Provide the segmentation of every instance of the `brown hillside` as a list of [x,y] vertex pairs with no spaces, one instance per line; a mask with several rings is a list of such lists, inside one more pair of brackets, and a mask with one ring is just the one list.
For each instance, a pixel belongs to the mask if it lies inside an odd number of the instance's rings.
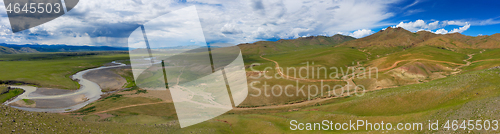
[[282,39],[275,42],[271,41],[260,41],[253,43],[247,43],[238,45],[243,51],[244,55],[264,54],[277,53],[291,51],[295,50],[312,48],[325,47],[335,46],[349,40],[354,40],[355,38],[350,36],[346,36],[338,34],[330,37],[324,36],[318,36],[300,37],[296,39],[286,40]]
[[399,27],[395,28],[388,27],[386,30],[382,30],[369,36],[355,40],[347,42],[339,46],[345,46],[363,48],[377,48],[386,47],[384,48],[399,47],[406,48],[416,46],[425,45],[446,48],[448,49],[453,48],[462,48],[483,49],[487,49],[500,48],[500,34],[496,34],[489,36],[476,36],[478,37],[469,36],[458,33],[454,33],[441,35],[432,33],[427,31],[421,31],[414,33]]
[[413,33],[402,28],[398,27],[399,28],[393,28],[389,27],[385,30],[382,30],[376,33],[366,37],[351,41],[345,43],[342,45],[353,47],[358,47],[362,48],[375,46],[378,47],[395,47],[399,46],[410,47],[415,45],[426,40],[437,36],[437,35],[426,31],[422,31],[415,33]]

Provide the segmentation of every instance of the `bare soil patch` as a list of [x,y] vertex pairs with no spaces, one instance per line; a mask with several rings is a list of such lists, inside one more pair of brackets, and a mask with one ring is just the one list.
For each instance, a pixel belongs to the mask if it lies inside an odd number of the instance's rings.
[[127,83],[126,79],[119,75],[117,72],[130,67],[119,67],[121,68],[116,68],[102,69],[98,70],[90,71],[83,75],[84,78],[96,83],[100,86],[103,92],[113,91],[122,89],[125,84]]

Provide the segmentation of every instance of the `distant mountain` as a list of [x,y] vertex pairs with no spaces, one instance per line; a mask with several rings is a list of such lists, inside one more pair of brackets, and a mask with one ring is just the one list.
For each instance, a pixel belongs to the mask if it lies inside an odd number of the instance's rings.
[[168,47],[162,47],[157,49],[193,49],[198,48],[203,46],[191,45],[187,45],[189,46],[182,46]]
[[23,47],[21,48],[17,51],[24,53],[37,53],[40,51],[38,51],[35,49],[34,49],[27,47]]
[[10,44],[0,43],[0,46],[3,52],[0,52],[0,54],[5,54],[26,53],[47,52],[72,52],[93,51],[127,51],[130,50],[126,47],[119,47],[99,46],[81,46],[61,45],[33,45],[29,44],[23,45]]
[[414,33],[399,27],[395,28],[388,27],[387,29],[378,32],[366,37],[344,43],[342,46],[348,46],[364,48],[371,47],[402,47],[400,48],[422,45],[436,46],[440,47],[453,48],[472,48],[479,49],[496,48],[500,48],[500,34],[496,34],[489,36],[479,36],[475,37],[471,36],[463,35],[459,33],[445,34],[436,34],[426,31],[421,31]]
[[391,53],[404,50],[411,47],[420,46],[431,46],[454,51],[458,51],[461,49],[483,49],[500,48],[500,34],[496,34],[489,36],[479,36],[475,37],[471,36],[463,35],[459,33],[445,34],[435,34],[431,32],[425,31],[420,31],[414,33],[399,27],[397,28],[388,27],[387,29],[378,32],[363,38],[358,39],[346,42],[338,46],[342,46],[353,47],[363,49],[368,51],[375,55],[379,55]]
[[323,36],[318,36],[300,37],[296,39],[286,40],[282,39],[275,42],[271,41],[261,41],[253,43],[247,43],[238,45],[241,49],[246,51],[242,51],[244,55],[261,54],[279,53],[303,49],[323,47],[330,47],[338,45],[344,42],[357,39],[353,37],[337,34],[331,37]]
[[0,46],[0,54],[13,54],[20,53],[14,49],[6,47]]

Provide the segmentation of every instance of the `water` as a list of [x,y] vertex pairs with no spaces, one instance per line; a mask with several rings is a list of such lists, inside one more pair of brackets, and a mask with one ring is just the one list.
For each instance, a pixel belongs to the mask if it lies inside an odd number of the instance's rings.
[[4,103],[4,105],[8,105],[12,103],[23,99],[38,100],[56,100],[58,101],[62,99],[71,99],[67,101],[70,101],[84,95],[87,99],[86,101],[75,103],[74,105],[54,108],[32,108],[28,107],[10,106],[15,108],[28,111],[45,112],[57,112],[59,113],[64,112],[68,112],[76,110],[81,108],[99,99],[103,93],[100,88],[98,84],[91,81],[83,78],[83,75],[90,71],[93,71],[103,69],[113,68],[126,66],[125,64],[119,63],[113,61],[112,63],[119,64],[112,66],[106,66],[95,68],[84,70],[77,73],[72,76],[73,80],[77,80],[80,85],[80,89],[79,89],[74,92],[65,94],[57,95],[44,95],[30,96],[30,94],[37,90],[37,87],[29,86],[10,86],[16,88],[20,88],[25,90],[25,92],[14,99],[10,101]]

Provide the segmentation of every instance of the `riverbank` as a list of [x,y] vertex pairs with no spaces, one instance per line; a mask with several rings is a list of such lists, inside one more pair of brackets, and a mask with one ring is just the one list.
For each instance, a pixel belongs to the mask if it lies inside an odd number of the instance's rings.
[[[39,94],[44,91],[37,91],[37,87],[29,86],[9,86],[12,88],[19,88],[25,90],[25,92],[14,99],[10,101],[5,102],[4,105],[8,105],[12,107],[20,109],[29,111],[46,112],[56,112],[60,113],[73,111],[81,108],[97,100],[101,97],[102,91],[101,87],[96,83],[82,77],[89,72],[113,68],[122,67],[126,66],[125,64],[113,62],[116,65],[98,67],[81,71],[73,75],[71,78],[76,81],[80,84],[80,88],[76,91],[64,93],[46,94]],[[31,106],[21,105],[24,103],[20,102],[26,100],[30,100],[35,102],[36,106]]]

